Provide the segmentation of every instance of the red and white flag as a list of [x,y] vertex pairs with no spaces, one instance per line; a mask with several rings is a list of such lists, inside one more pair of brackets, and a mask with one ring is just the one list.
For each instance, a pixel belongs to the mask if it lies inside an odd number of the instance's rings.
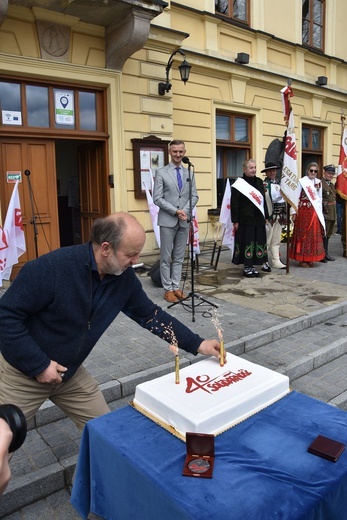
[[293,95],[292,90],[287,91],[288,86],[281,90],[282,96],[282,100],[287,99],[286,104],[283,100],[283,111],[285,120],[288,120],[285,141],[283,163],[280,187],[283,197],[290,206],[297,212],[299,197],[301,189],[299,183],[297,169],[297,153],[294,123],[294,118],[292,109],[290,108],[289,114],[287,113],[289,100],[289,96]]
[[[193,210],[193,221],[192,219],[193,227],[193,256],[195,259],[195,256],[200,254],[200,250],[199,233],[197,216],[196,214],[196,210]],[[190,232],[188,235],[188,242],[190,245]]]
[[229,178],[227,180],[221,206],[219,222],[223,224],[223,233],[222,244],[227,246],[231,250],[231,254],[233,255],[234,247],[234,227],[231,220],[231,188]]
[[336,187],[337,192],[343,199],[347,200],[347,128],[344,127],[342,138],[337,174]]
[[2,273],[5,267],[6,263],[6,251],[8,248],[8,243],[5,231],[1,226],[0,229],[0,288],[2,285]]
[[25,236],[22,224],[22,215],[18,190],[18,180],[14,187],[8,208],[3,230],[2,231],[2,237],[0,245],[0,264],[1,278],[4,280],[9,280],[11,275],[13,265],[17,264],[20,256],[26,252]]
[[[144,182],[143,182],[145,189],[147,201],[148,206],[153,229],[156,240],[159,248],[160,248],[160,230],[158,224],[158,219],[159,207],[154,204],[151,192],[149,190],[146,183]],[[153,189],[153,184],[152,186],[152,191]]]

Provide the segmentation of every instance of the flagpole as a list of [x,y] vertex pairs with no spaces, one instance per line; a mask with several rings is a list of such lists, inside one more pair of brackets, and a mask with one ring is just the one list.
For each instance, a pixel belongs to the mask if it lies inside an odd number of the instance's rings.
[[[287,217],[286,232],[287,237],[286,242],[286,273],[288,276],[289,272],[289,268],[290,264],[289,260],[290,238],[290,205],[288,201],[286,202],[287,206],[287,212],[286,219]],[[287,130],[288,130],[289,120],[289,116],[292,109],[290,99],[291,94],[292,96],[292,91],[288,91],[286,95],[287,99],[288,111],[285,116],[285,121]],[[287,84],[290,87],[292,83],[292,79],[288,79]]]
[[[346,240],[347,230],[347,199],[343,198],[344,202],[344,208],[343,213],[345,222],[344,223],[345,237],[344,237],[346,242],[347,238]],[[342,143],[344,134],[345,126],[345,121],[346,117],[342,111],[341,116],[341,138],[340,142]],[[346,247],[346,243],[342,246],[345,248],[344,251],[344,255],[347,256],[345,255]],[[341,231],[343,235],[343,226]],[[343,172],[341,172],[340,175],[343,175]],[[342,146],[342,145],[343,144],[339,145]]]
[[297,155],[295,134],[294,127],[294,117],[290,99],[294,94],[291,87],[292,81],[289,77],[287,81],[287,86],[281,89],[284,118],[286,125],[284,141],[283,162],[281,176],[281,193],[287,204],[286,235],[287,239],[286,241],[287,245],[286,274],[289,274],[289,261],[290,239],[290,210],[292,206],[297,213],[297,208],[300,185],[298,180],[297,165]]

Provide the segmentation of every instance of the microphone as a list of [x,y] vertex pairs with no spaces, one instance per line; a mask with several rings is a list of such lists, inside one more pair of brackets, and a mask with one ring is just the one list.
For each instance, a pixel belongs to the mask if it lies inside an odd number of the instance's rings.
[[184,156],[182,159],[182,162],[189,165],[190,167],[194,167],[194,166],[190,161],[188,157]]
[[30,176],[30,172],[31,174],[30,170],[25,170],[24,173],[26,176]]

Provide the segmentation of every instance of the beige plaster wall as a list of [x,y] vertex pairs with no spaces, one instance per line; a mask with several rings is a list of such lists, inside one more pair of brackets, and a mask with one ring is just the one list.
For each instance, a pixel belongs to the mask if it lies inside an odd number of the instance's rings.
[[[153,134],[163,139],[181,138],[186,141],[187,153],[195,167],[195,173],[200,199],[198,205],[198,219],[200,226],[200,237],[212,237],[213,230],[207,215],[207,210],[216,206],[215,114],[217,109],[251,115],[253,119],[252,128],[252,154],[261,169],[266,151],[272,140],[283,136],[285,128],[283,118],[280,90],[291,77],[295,94],[292,100],[295,119],[297,146],[301,152],[301,127],[303,123],[319,126],[324,129],[324,161],[337,163],[340,143],[340,118],[347,101],[347,66],[341,59],[346,53],[341,22],[347,16],[347,3],[333,1],[327,17],[335,13],[336,32],[331,21],[327,20],[327,43],[332,52],[335,48],[338,59],[313,53],[293,43],[299,43],[301,38],[301,0],[292,0],[289,4],[283,0],[251,0],[253,31],[248,31],[213,16],[214,3],[209,0],[190,0],[179,7],[170,5],[164,13],[153,20],[151,32],[144,49],[136,53],[125,63],[122,74],[105,69],[104,28],[80,23],[71,17],[67,20],[71,33],[68,61],[63,63],[41,59],[34,14],[26,9],[12,7],[7,18],[0,29],[0,72],[38,78],[64,78],[69,82],[102,86],[107,90],[108,104],[110,173],[115,175],[115,189],[110,192],[112,210],[132,211],[140,220],[148,233],[145,253],[158,252],[153,234],[146,201],[135,199],[132,144],[130,139],[144,137]],[[165,67],[171,52],[179,47],[183,48],[192,67],[190,78],[186,86],[180,81],[178,69],[181,59],[178,55],[170,72],[172,90],[164,96],[158,96],[158,82],[165,79]],[[240,65],[234,62],[238,52],[246,52],[251,56],[249,65]],[[316,78],[321,75],[328,76],[328,86],[323,88],[316,86]],[[59,23],[64,22],[64,18],[51,15]]]

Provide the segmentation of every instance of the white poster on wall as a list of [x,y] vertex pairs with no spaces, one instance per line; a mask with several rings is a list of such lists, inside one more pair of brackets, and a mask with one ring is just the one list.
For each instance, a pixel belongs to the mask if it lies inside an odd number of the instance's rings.
[[54,99],[55,123],[57,124],[74,126],[75,121],[74,102],[74,91],[66,91],[56,90],[54,94]]
[[22,125],[22,116],[21,112],[17,111],[14,111],[2,110],[2,124],[5,125]]

